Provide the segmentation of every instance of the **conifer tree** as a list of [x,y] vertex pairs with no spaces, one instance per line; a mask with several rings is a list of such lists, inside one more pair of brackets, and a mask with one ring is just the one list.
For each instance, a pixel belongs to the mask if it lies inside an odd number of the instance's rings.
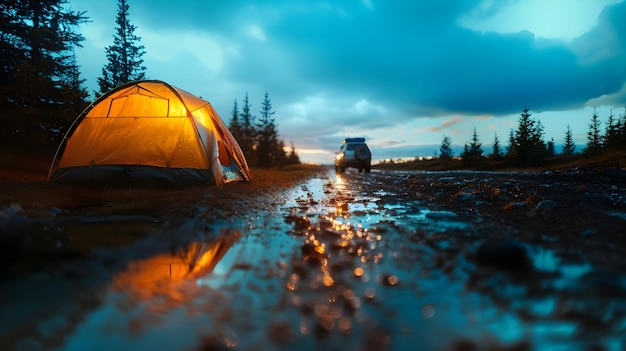
[[535,120],[536,125],[534,133],[531,135],[531,139],[533,150],[539,158],[545,158],[545,156],[548,156],[547,144],[544,140],[544,128],[542,122],[539,120]]
[[249,165],[256,165],[256,140],[255,117],[250,112],[250,105],[247,91],[243,100],[242,111],[240,115],[241,119],[239,122],[240,123],[241,139],[238,141]]
[[105,49],[107,63],[102,70],[102,76],[97,79],[100,90],[94,93],[99,96],[120,85],[137,80],[145,79],[145,74],[146,68],[143,64],[144,46],[139,44],[141,38],[135,34],[136,26],[130,24],[128,0],[118,0],[118,10],[116,20],[116,31],[113,44]]
[[481,148],[482,144],[479,140],[477,131],[474,126],[473,132],[472,139],[469,144],[466,143],[464,147],[464,151],[461,156],[464,160],[469,161],[473,161],[478,159],[482,156],[483,152]]
[[0,134],[0,142],[9,144],[24,141],[24,146],[40,147],[39,143],[57,144],[64,130],[86,105],[87,92],[82,86],[84,81],[80,77],[73,49],[80,46],[85,37],[73,31],[75,27],[88,21],[83,12],[68,10],[65,6],[66,0],[42,0],[40,1],[4,1],[0,3]]
[[569,124],[568,123],[567,128],[565,134],[563,147],[562,148],[562,155],[566,156],[570,156],[574,154],[575,152],[575,144],[573,140],[572,132]]
[[516,151],[517,150],[515,136],[514,131],[512,128],[510,130],[506,156],[508,158],[506,159],[514,160]]
[[262,101],[259,120],[257,124],[257,155],[256,164],[260,167],[270,167],[284,164],[286,159],[286,155],[284,151],[284,143],[279,139],[275,122],[273,115],[276,113],[272,109],[271,101],[267,92],[266,92]]
[[451,146],[452,142],[451,138],[448,136],[444,135],[442,141],[440,148],[439,158],[445,161],[452,159],[454,153]]
[[292,140],[289,153],[287,155],[286,163],[287,165],[292,164],[299,164],[301,163],[299,157]]
[[546,148],[547,156],[550,157],[554,156],[555,154],[555,145],[554,140],[552,137],[546,144]]
[[511,133],[511,145],[507,155],[517,166],[525,167],[539,164],[546,158],[547,154],[545,143],[543,141],[543,127],[540,121],[537,121],[532,118],[528,108],[525,106],[518,121],[519,125],[514,135]]
[[602,137],[600,132],[601,122],[599,121],[599,117],[594,107],[594,110],[587,135],[588,141],[586,147],[583,151],[586,154],[597,154],[601,152],[603,147],[602,142]]
[[618,119],[617,126],[616,128],[618,132],[616,144],[620,147],[626,147],[626,107],[625,109],[625,113],[621,116]]
[[603,144],[605,148],[609,149],[613,149],[619,146],[620,132],[620,121],[618,117],[617,121],[614,117],[612,108],[608,118],[604,137],[603,138]]
[[239,112],[237,100],[235,99],[233,104],[233,108],[231,116],[231,119],[229,123],[229,129],[234,138],[236,139],[238,143],[241,143],[242,139],[242,132],[241,125],[239,121]]
[[501,158],[502,157],[502,153],[497,132],[495,132],[494,135],[494,140],[492,150],[492,158],[497,160]]

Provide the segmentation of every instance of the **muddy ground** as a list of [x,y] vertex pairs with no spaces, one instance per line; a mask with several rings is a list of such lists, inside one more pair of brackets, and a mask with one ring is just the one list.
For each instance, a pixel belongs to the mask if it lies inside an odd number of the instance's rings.
[[46,183],[2,182],[0,225],[3,268],[0,285],[0,344],[11,350],[293,350],[550,350],[624,350],[626,346],[626,241],[626,174],[625,170],[573,168],[561,171],[527,173],[386,171],[336,173],[331,169],[316,168],[291,178],[288,172],[263,174],[252,184],[237,184],[218,189],[91,189],[61,188]]

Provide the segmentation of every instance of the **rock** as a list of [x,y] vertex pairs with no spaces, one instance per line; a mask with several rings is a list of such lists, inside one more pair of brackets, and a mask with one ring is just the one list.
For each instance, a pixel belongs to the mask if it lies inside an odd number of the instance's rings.
[[307,229],[310,225],[310,221],[307,217],[294,215],[295,214],[291,214],[285,217],[285,222],[289,224],[293,224],[294,228],[294,230],[299,231]]
[[544,218],[546,218],[554,214],[555,209],[558,207],[557,203],[551,200],[543,200],[537,204],[527,215],[531,217],[536,216],[540,216]]
[[22,208],[19,204],[12,204],[5,208],[0,210],[0,233],[7,234],[15,234],[16,232],[20,232],[26,229],[30,223],[30,222],[26,214]]
[[304,260],[310,263],[319,263],[325,256],[323,252],[318,247],[311,243],[304,243],[306,244],[302,245],[301,250],[302,256]]
[[433,211],[431,212],[426,212],[425,216],[430,219],[448,219],[456,217],[457,215],[456,213],[449,211]]
[[493,268],[504,271],[525,271],[532,270],[533,266],[525,246],[521,243],[512,239],[494,239],[485,242],[479,246],[475,254],[475,260],[479,265]]
[[555,208],[557,207],[557,203],[553,201],[549,200],[544,200],[540,202],[539,202],[535,208],[534,210],[537,212],[541,212],[543,213],[551,211]]

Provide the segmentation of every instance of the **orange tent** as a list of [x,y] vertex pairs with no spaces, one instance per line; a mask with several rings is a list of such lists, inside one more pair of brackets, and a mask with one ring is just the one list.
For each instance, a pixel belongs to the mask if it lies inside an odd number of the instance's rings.
[[239,145],[209,102],[162,81],[148,80],[129,83],[109,91],[89,106],[76,120],[80,122],[72,132],[67,142],[52,180],[96,183],[127,182],[131,180],[138,183],[171,183],[175,184],[204,183],[220,185],[231,182],[250,181],[248,165]]

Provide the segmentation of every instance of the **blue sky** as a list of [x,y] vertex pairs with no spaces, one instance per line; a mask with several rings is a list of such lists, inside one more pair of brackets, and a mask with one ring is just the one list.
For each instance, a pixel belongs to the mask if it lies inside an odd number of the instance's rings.
[[[567,125],[571,127],[576,143],[584,145],[594,107],[604,123],[611,111],[616,118],[626,111],[626,0],[461,0],[456,1],[400,0],[308,1],[289,0],[261,1],[128,0],[131,21],[146,50],[144,57],[148,78],[162,80],[209,100],[225,122],[230,120],[234,99],[240,102],[248,92],[252,112],[257,115],[265,92],[269,93],[280,135],[288,145],[293,142],[303,162],[330,163],[344,137],[365,136],[375,159],[404,158],[435,155],[445,134],[458,146],[469,142],[474,127],[488,154],[496,132],[502,145],[506,145],[511,128],[516,128],[520,112],[526,105],[545,127],[546,139],[554,138],[556,144],[562,143]],[[87,39],[76,52],[82,75],[90,91],[97,89],[96,81],[106,62],[104,50],[113,42],[117,1],[70,0],[68,5],[72,10],[85,11],[91,22],[78,29]]]

